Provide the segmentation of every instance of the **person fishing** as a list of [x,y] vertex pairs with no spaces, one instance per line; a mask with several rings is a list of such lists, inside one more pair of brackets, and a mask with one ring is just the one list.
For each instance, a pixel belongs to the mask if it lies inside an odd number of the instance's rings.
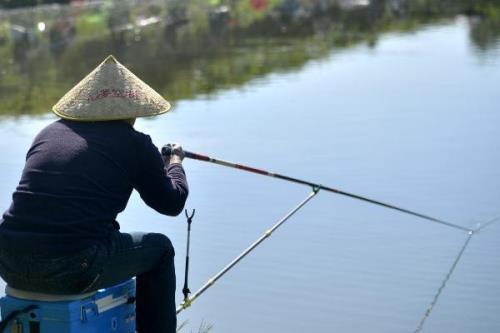
[[0,221],[0,275],[11,287],[28,291],[55,294],[80,294],[115,285],[137,275],[136,324],[138,333],[170,333],[176,331],[174,249],[168,237],[159,233],[121,233],[115,217],[125,209],[133,189],[137,190],[144,202],[162,215],[176,216],[183,210],[188,194],[188,186],[182,164],[184,153],[179,144],[170,145],[171,157],[163,157],[147,135],[133,129],[135,118],[158,115],[169,111],[170,104],[110,55],[95,69],[65,95],[53,108],[53,112],[62,118],[48,125],[37,135],[27,153],[25,166],[18,186],[13,195],[12,203]]

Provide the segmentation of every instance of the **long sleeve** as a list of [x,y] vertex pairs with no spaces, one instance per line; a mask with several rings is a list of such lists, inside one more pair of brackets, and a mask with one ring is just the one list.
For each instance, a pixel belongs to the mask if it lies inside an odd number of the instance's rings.
[[146,204],[162,214],[166,215],[175,216],[182,212],[189,192],[185,173],[181,164],[173,164],[165,167],[163,160],[157,147],[151,141],[150,137],[146,135],[141,135],[140,138],[139,148],[137,152],[136,177],[135,175],[134,187],[139,193]]

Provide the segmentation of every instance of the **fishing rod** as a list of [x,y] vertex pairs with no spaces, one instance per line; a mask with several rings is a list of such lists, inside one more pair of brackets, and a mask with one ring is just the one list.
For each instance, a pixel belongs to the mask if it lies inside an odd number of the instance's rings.
[[[176,315],[190,307],[194,301],[208,289],[214,285],[216,281],[224,275],[267,238],[293,215],[317,195],[320,190],[324,190],[344,195],[396,210],[425,219],[464,231],[467,231],[468,236],[458,255],[436,294],[433,299],[430,305],[426,310],[414,333],[421,331],[425,322],[430,315],[447,283],[454,271],[473,235],[488,226],[500,220],[499,216],[483,224],[479,224],[475,229],[469,229],[425,215],[395,206],[332,188],[302,180],[282,175],[272,173],[262,170],[221,160],[219,160],[202,155],[184,151],[185,157],[205,161],[268,176],[282,179],[305,185],[311,186],[312,190],[310,194],[288,213],[283,217],[247,248],[220,271],[212,277],[197,291],[189,298],[190,291],[188,287],[189,248],[190,240],[190,228],[194,212],[189,216],[185,210],[188,221],[186,264],[184,287],[183,289],[184,299],[176,310]],[[172,145],[167,145],[162,148],[162,155],[169,157],[172,153]]]
[[[319,184],[295,178],[280,174],[267,171],[244,165],[226,161],[191,152],[184,150],[184,157],[192,159],[212,163],[228,167],[242,170],[253,173],[280,179],[299,184],[305,185],[352,198],[391,209],[427,220],[453,228],[467,232],[470,232],[474,230],[462,226],[439,219],[403,208],[397,206],[372,199],[362,196]],[[170,156],[172,152],[172,145],[165,145],[162,149],[162,155],[166,156]]]

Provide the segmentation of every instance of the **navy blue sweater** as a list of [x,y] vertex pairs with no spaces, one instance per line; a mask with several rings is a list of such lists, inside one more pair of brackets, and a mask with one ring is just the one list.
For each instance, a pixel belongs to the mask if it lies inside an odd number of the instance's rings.
[[79,122],[59,120],[45,127],[36,137],[27,154],[25,167],[19,184],[13,195],[12,204],[3,216],[0,226],[0,246],[14,250],[31,249],[38,251],[60,251],[77,250],[85,247],[92,243],[106,239],[110,231],[117,228],[116,215],[124,210],[133,189],[137,190],[145,203],[162,214],[175,216],[182,211],[188,194],[188,188],[183,167],[179,164],[173,164],[166,167],[158,150],[148,136],[133,129],[131,125],[123,121],[97,122]]

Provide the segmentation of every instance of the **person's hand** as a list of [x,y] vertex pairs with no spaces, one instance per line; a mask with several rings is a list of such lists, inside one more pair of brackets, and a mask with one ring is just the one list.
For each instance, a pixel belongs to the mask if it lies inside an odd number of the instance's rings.
[[171,153],[170,157],[169,164],[176,163],[182,163],[183,158],[184,160],[185,155],[181,145],[176,143],[172,143],[174,144],[167,144],[169,145],[171,149]]

